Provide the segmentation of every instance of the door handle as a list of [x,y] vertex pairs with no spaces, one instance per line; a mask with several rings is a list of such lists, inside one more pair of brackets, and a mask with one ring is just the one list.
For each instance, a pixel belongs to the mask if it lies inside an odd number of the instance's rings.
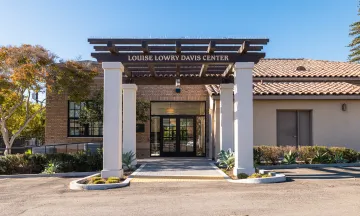
[[293,138],[297,138],[296,134],[295,136],[294,134]]

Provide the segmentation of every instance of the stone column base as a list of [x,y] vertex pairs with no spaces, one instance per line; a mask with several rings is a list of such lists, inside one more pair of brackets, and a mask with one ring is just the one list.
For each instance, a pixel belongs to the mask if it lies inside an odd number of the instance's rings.
[[233,174],[236,176],[241,173],[246,173],[244,174],[250,175],[254,173],[255,173],[255,169],[253,168],[236,168],[236,166],[233,170]]
[[123,176],[123,169],[118,169],[120,170],[102,170],[101,173],[101,177],[103,178],[114,177],[118,177],[122,178]]

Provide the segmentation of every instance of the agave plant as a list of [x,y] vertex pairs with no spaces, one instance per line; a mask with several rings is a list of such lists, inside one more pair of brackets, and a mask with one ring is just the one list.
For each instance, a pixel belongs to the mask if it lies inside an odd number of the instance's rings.
[[122,158],[122,162],[127,168],[127,169],[131,170],[132,168],[132,162],[136,159],[135,155],[136,157],[135,153],[131,152],[133,151],[128,151],[130,152],[123,153]]
[[297,155],[296,152],[292,152],[290,149],[289,153],[286,154],[285,153],[284,158],[282,162],[284,164],[296,164]]
[[333,162],[338,163],[347,163],[347,161],[348,160],[344,159],[343,154],[342,152],[336,152],[333,159]]
[[54,174],[59,172],[61,168],[62,164],[61,162],[55,161],[50,161],[42,173],[45,174]]
[[218,158],[217,162],[219,163],[219,166],[223,166],[227,169],[225,170],[231,170],[234,166],[235,161],[234,152],[230,149],[226,150],[228,151],[221,150],[219,154],[218,153]]
[[322,153],[319,151],[318,150],[313,158],[312,157],[311,164],[325,164],[330,162],[331,161],[327,151]]

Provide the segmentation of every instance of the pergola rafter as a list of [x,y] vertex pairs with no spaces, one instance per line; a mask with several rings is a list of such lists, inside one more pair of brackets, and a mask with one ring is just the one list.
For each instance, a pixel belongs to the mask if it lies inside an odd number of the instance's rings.
[[[144,79],[148,79],[152,76],[151,81],[155,83],[169,83],[164,78],[180,78],[182,82],[189,84],[218,84],[226,82],[232,82],[233,67],[236,62],[253,62],[257,63],[260,59],[265,57],[265,53],[261,52],[263,48],[269,41],[268,39],[244,39],[240,38],[224,39],[188,39],[184,38],[174,39],[128,39],[124,38],[118,39],[100,39],[94,38],[88,40],[90,44],[94,44],[95,53],[90,54],[100,62],[122,62],[124,74],[124,81],[130,83],[145,83]],[[210,78],[208,80],[201,78]]]

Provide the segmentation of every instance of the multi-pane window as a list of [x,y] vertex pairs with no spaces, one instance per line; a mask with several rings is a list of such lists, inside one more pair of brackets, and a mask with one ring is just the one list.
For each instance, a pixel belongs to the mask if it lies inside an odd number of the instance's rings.
[[68,112],[68,136],[71,137],[102,137],[103,133],[102,128],[103,130],[103,127],[102,122],[95,122],[87,124],[80,124],[79,120],[81,111],[84,107],[86,104],[86,102],[77,103],[75,102],[69,101]]

